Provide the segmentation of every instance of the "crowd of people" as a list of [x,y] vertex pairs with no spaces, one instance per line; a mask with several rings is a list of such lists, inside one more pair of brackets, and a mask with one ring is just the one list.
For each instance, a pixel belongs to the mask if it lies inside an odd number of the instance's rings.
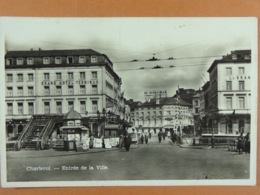
[[244,138],[243,134],[242,132],[238,138],[237,143],[237,149],[239,153],[239,154],[243,154],[244,151],[247,155],[247,152],[249,155],[250,151],[250,135],[248,132]]

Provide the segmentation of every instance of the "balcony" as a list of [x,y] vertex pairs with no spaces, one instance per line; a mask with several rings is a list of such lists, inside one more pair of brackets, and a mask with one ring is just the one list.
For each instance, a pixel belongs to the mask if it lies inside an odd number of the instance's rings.
[[98,80],[96,79],[91,79],[90,82],[90,84],[95,85],[99,84],[98,83]]

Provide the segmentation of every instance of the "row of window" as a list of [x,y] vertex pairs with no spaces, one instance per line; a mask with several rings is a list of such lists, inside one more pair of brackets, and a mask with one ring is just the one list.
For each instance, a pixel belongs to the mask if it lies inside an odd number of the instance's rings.
[[[24,75],[22,73],[18,73],[17,76],[17,81],[22,82],[20,81],[24,81]],[[7,82],[12,82],[13,80],[13,74],[7,74]],[[30,73],[28,73],[28,81],[34,81],[34,74]],[[74,78],[74,76],[73,72],[69,72],[67,76],[69,80],[73,80]],[[44,80],[50,80],[50,73],[44,73]],[[92,71],[91,73],[92,75],[92,79],[97,79],[97,73],[96,71]],[[58,72],[60,73],[56,73],[56,78],[57,80],[61,80],[62,78],[62,73]],[[85,72],[80,72],[80,79],[86,79],[86,75]]]
[[[226,90],[230,90],[228,91],[232,90],[232,81],[226,81]],[[242,90],[240,91],[245,90],[245,82],[243,81],[239,81],[239,90]]]
[[[14,59],[10,58],[6,59],[6,65],[14,65],[16,60],[16,64],[19,65],[26,65],[24,64],[30,65],[34,65],[35,63],[35,59],[32,57],[27,57],[26,59],[24,58],[20,58]],[[96,63],[98,62],[97,57],[98,56],[91,56],[89,62],[89,58],[85,56],[79,56],[78,58],[78,62],[79,64],[83,64],[87,62]],[[66,59],[66,63],[68,64],[72,64],[76,63],[76,57],[72,56],[68,56]],[[43,64],[48,65],[46,64],[51,64],[51,57],[43,57],[42,60]],[[54,60],[54,64],[62,64],[62,57],[55,57]]]
[[[163,125],[163,120],[161,119],[157,121],[157,120],[146,121],[142,120],[136,120],[132,121],[135,123],[135,126],[139,126],[139,125],[143,126],[147,125],[152,126],[158,126],[156,125],[160,126]],[[189,120],[184,123],[189,124],[193,123],[191,122],[193,121],[189,121]]]
[[[60,101],[56,101],[56,107],[54,107],[54,108],[50,106],[50,102],[43,102],[44,110],[44,114],[57,113],[61,114],[64,113],[63,108],[62,110],[63,105],[61,104],[64,102]],[[28,109],[27,114],[24,109],[25,103],[21,102],[18,102],[17,105],[17,111],[18,115],[28,114],[30,115],[34,114],[34,103],[32,102],[28,102]],[[13,115],[14,113],[13,103],[7,103],[7,115]],[[82,114],[86,113],[86,101],[79,101],[80,105],[80,113],[82,113]],[[98,101],[94,100],[92,102],[92,112],[96,113],[98,110]],[[68,110],[68,111],[74,109],[74,101],[69,101],[67,102]],[[66,113],[67,111],[67,110],[65,111]]]
[[[245,97],[238,97],[238,109],[245,109]],[[229,109],[233,109],[233,98],[231,97],[226,97],[226,108]]]
[[[232,73],[232,67],[226,67],[226,73],[227,75],[231,75]],[[239,73],[240,74],[245,74],[245,68],[243,67],[238,67]]]
[[[62,95],[62,87],[60,86],[54,86],[56,87],[55,92],[55,94],[51,94],[50,90],[50,86],[44,86],[44,95]],[[17,87],[17,94],[18,96],[22,96],[25,95],[24,92],[24,88],[22,87]],[[69,85],[68,87],[67,85],[67,90],[68,94],[73,95],[74,93],[74,87],[73,85]],[[86,94],[86,86],[84,85],[80,85],[79,94]],[[32,86],[28,86],[28,94],[26,95],[34,95],[34,87]],[[13,96],[13,87],[7,87],[7,96]],[[98,92],[98,90],[97,85],[92,85],[92,94],[97,94]]]
[[[175,110],[173,111],[168,111],[164,112],[166,113],[166,115],[170,116],[170,115],[178,113],[176,114],[186,114],[190,112],[186,110],[183,111]],[[141,112],[140,115],[142,117],[144,117],[144,112]],[[159,111],[159,116],[162,116],[162,111]],[[147,112],[147,116],[151,116],[151,113],[149,112]],[[158,112],[154,111],[153,114],[153,116],[156,116],[156,113]],[[136,112],[136,116],[139,117],[139,112]],[[134,115],[134,113],[131,114]]]
[[147,121],[146,120],[146,124],[144,120],[138,120],[134,121],[136,124],[136,126],[142,125],[143,127],[145,124],[149,125],[147,124],[154,125],[162,125],[163,124],[163,120],[161,118],[160,120],[156,121],[158,120],[149,121],[151,120]]

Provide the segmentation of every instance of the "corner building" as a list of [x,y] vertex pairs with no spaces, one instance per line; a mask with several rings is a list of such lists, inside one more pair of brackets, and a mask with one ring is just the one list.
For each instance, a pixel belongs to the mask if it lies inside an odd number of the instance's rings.
[[207,129],[213,131],[217,134],[232,134],[245,133],[250,132],[251,106],[251,50],[236,50],[219,60],[215,60],[212,64],[208,70],[210,77],[209,101],[209,105],[207,113],[208,118],[207,125],[208,125]]
[[[84,117],[97,117],[97,111],[102,112],[103,108],[118,116],[122,115],[124,105],[124,99],[121,92],[121,78],[114,72],[112,63],[108,57],[104,54],[99,53],[91,49],[75,50],[40,50],[20,51],[8,51],[5,56],[5,65],[6,87],[5,91],[6,103],[6,115],[7,137],[11,137],[21,133],[28,119],[34,114],[64,114],[73,109],[79,112]],[[97,123],[94,122],[90,123],[90,130],[99,128]]]
[[156,99],[152,99],[146,102],[137,104],[132,112],[132,120],[135,127],[140,131],[146,132],[150,132],[153,134],[157,134],[161,130],[164,132],[172,131],[177,132],[181,132],[185,128],[189,126],[193,126],[192,105],[180,99],[170,97],[166,98]]

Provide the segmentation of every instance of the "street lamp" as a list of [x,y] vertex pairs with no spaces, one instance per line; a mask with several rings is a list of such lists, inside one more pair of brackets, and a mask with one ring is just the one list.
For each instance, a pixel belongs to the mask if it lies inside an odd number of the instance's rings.
[[[101,124],[100,119],[100,113],[98,109],[97,114],[98,124],[100,125]],[[95,132],[95,135],[98,136],[98,132]]]
[[102,130],[102,134],[105,138],[105,130],[106,116],[106,109],[104,108],[102,109],[103,119],[103,123],[102,127],[104,128]]

